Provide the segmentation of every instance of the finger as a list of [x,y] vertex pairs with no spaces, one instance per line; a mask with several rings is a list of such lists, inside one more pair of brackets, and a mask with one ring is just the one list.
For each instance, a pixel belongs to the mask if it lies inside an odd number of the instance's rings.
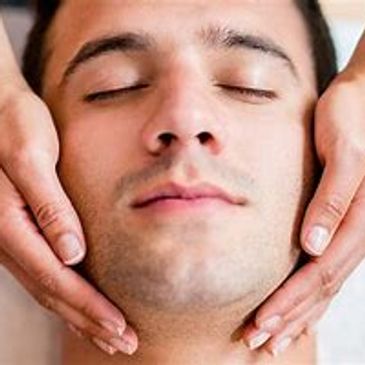
[[26,222],[20,221],[15,229],[12,227],[16,224],[8,224],[9,229],[2,231],[2,247],[43,289],[46,293],[59,298],[98,323],[106,327],[112,323],[115,329],[116,334],[124,332],[126,325],[123,317],[120,312],[95,289],[80,276],[72,270],[62,264],[54,255],[44,240],[41,234],[32,231],[28,229]]
[[[109,353],[110,355],[114,355],[116,351],[120,351],[125,353],[129,355],[131,355],[136,351],[137,347],[133,347],[129,344],[131,343],[125,344],[119,339],[111,339],[110,341],[106,341],[102,340],[98,337],[93,337],[89,339],[98,347],[105,352]],[[131,327],[127,326],[126,331],[128,334],[134,336],[134,333]],[[120,349],[122,345],[122,348],[126,347],[126,351],[120,350]]]
[[264,329],[271,332],[275,332],[285,325],[285,318],[294,310],[300,307],[309,301],[314,301],[319,299],[320,288],[319,281],[320,281],[317,275],[318,271],[309,263],[301,268],[285,281],[265,302],[258,310],[255,317],[255,324],[257,328]]
[[19,158],[16,163],[4,165],[4,170],[6,167],[6,175],[3,173],[0,180],[1,185],[8,177],[16,187],[17,187],[28,204],[39,227],[42,231],[48,242],[58,257],[67,265],[73,265],[80,262],[84,258],[86,251],[86,247],[83,233],[80,221],[70,201],[64,191],[57,175],[55,167],[48,163],[42,162],[42,159],[37,156],[32,157],[30,152],[28,158]]
[[[127,326],[122,337],[117,336],[84,316],[74,309],[63,302],[55,299],[52,304],[52,311],[58,314],[73,324],[74,327],[81,333],[83,337],[90,339],[94,344],[97,338],[96,344],[104,343],[108,344],[109,347],[126,354],[132,355],[137,350],[138,342],[137,338],[131,327]],[[105,350],[105,347],[101,349]]]
[[[2,243],[2,249],[18,263],[34,280],[38,282],[45,292],[58,297],[90,318],[99,323],[107,327],[112,323],[116,334],[123,333],[125,329],[126,325],[123,317],[119,310],[115,307],[95,289],[82,278],[73,271],[62,265],[52,252],[41,234],[35,229],[31,220],[20,209],[6,208],[2,203],[8,203],[8,195],[4,194],[4,199],[0,199],[3,210],[6,214],[1,215],[1,223],[0,240]],[[0,190],[11,184],[4,174],[0,172]]]
[[[98,348],[109,355],[115,355],[118,351],[116,348],[109,343],[99,338],[95,337],[91,338],[91,343],[92,343]],[[87,338],[82,332],[82,331],[70,323],[67,323],[67,327],[69,331],[73,334],[79,339],[86,340]]]
[[242,334],[242,338],[251,350],[259,348],[271,338],[282,330],[291,322],[315,305],[321,299],[320,286],[316,285],[317,281],[313,272],[311,272],[311,267],[307,265],[301,269],[279,288],[275,291],[273,295],[266,300],[258,310],[253,320],[245,326]]
[[[82,315],[78,315],[75,310],[70,310],[69,304],[61,305],[57,297],[52,297],[49,293],[44,291],[44,288],[31,278],[25,270],[14,261],[11,257],[6,254],[3,254],[3,264],[7,269],[17,280],[33,297],[45,309],[58,313],[67,321],[72,323],[73,325],[86,331],[88,323],[94,323],[90,328],[91,332],[95,334],[96,328],[96,324],[88,318]],[[107,332],[104,328],[100,333],[105,333]]]
[[[301,311],[324,299],[331,298],[336,294],[341,286],[344,279],[340,273],[336,273],[324,263],[320,261],[311,261],[301,268],[282,285],[259,309],[256,314],[255,321],[255,325],[258,329],[267,331],[271,333],[277,333],[288,321],[292,320],[299,315]],[[277,318],[275,324],[272,318]]]
[[312,311],[312,309],[318,307],[318,305],[326,304],[326,306],[329,304],[333,297],[324,299],[321,294],[320,288],[314,294],[309,297],[299,305],[295,307],[289,312],[284,316],[284,324],[281,329],[273,333],[273,337],[277,335],[281,332],[287,327],[296,322],[302,318],[304,314]]
[[332,241],[331,246],[322,257],[313,258],[313,262],[316,264],[321,283],[322,293],[324,297],[334,294],[338,291],[339,287],[353,270],[365,258],[365,232],[364,228],[365,220],[365,180],[361,186],[343,222]]
[[289,345],[296,341],[300,336],[304,334],[308,334],[308,328],[313,326],[315,322],[316,324],[323,315],[327,309],[329,302],[327,302],[318,304],[309,311],[303,313],[297,320],[292,322],[281,331],[268,342],[265,344],[264,348],[268,351],[275,356],[277,356],[282,353],[287,349]]
[[10,257],[5,254],[3,256],[3,264],[23,286],[37,301],[41,306],[57,314],[69,323],[72,329],[78,334],[91,339],[98,339],[97,343],[103,342],[109,344],[109,348],[113,347],[117,350],[127,354],[131,354],[135,352],[137,347],[137,339],[132,329],[128,325],[122,337],[116,336],[113,327],[105,327],[87,317],[56,297],[54,297],[45,292],[39,287],[38,283],[33,281],[23,269]]
[[247,346],[250,350],[255,350],[260,347],[265,343],[271,338],[271,333],[267,331],[258,329],[255,325],[254,321],[250,321],[249,323],[246,323],[242,331],[241,337],[243,341]]
[[348,210],[352,200],[356,194],[365,175],[365,155],[351,151],[346,153],[344,149],[339,157],[328,161],[319,185],[314,197],[307,209],[303,222],[301,234],[301,243],[303,248],[308,254],[316,256],[321,255],[328,245],[340,224],[344,216]]
[[[256,327],[262,329],[268,328],[273,318],[279,318],[277,326],[282,325],[283,318],[290,312],[300,305],[315,294],[318,296],[318,300],[330,298],[336,294],[347,277],[365,256],[365,232],[363,228],[365,220],[365,211],[364,200],[359,199],[351,207],[344,222],[341,226],[333,240],[330,248],[324,253],[322,257],[314,258],[300,269],[281,286],[263,305],[256,313],[255,322]],[[361,197],[364,186],[364,182],[359,193]]]
[[243,339],[250,349],[255,349],[261,346],[280,333],[286,328],[303,316],[303,313],[307,313],[317,306],[319,302],[323,301],[319,285],[315,290],[311,291],[308,296],[291,309],[281,315],[280,318],[278,317],[276,323],[271,319],[268,323],[266,320],[263,327],[257,327],[254,321],[247,325],[244,330],[242,335]]
[[[92,337],[92,343],[98,347],[101,350],[106,353],[110,355],[114,355],[118,350],[110,344],[99,338],[94,337],[93,339]],[[81,330],[76,327],[72,324],[71,323],[67,323],[67,329],[79,339],[86,339],[85,335],[83,334]]]

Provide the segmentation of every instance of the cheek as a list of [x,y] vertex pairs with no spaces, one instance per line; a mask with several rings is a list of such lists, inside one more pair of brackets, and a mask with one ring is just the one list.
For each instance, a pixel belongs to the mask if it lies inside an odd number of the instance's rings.
[[291,175],[298,176],[298,173],[303,170],[303,164],[310,163],[312,153],[312,145],[310,123],[307,119],[296,110],[296,113],[288,113],[272,110],[272,112],[258,113],[245,116],[235,117],[236,122],[234,128],[230,128],[230,134],[229,138],[233,143],[229,145],[230,152],[237,157],[241,164],[249,165],[251,172],[258,176],[267,177],[271,176],[271,181],[276,176],[291,173]]
[[255,234],[261,237],[266,246],[265,252],[266,256],[262,255],[263,262],[268,263],[277,262],[277,272],[282,273],[292,266],[296,259],[300,224],[304,212],[304,208],[310,192],[309,188],[311,184],[313,171],[313,152],[310,135],[309,124],[302,120],[281,117],[273,118],[255,118],[254,122],[245,122],[245,126],[241,128],[241,138],[235,138],[235,149],[240,151],[235,158],[242,168],[247,168],[252,175],[256,188],[254,217]]
[[313,181],[313,175],[314,169],[312,148],[309,142],[309,133],[303,125],[295,124],[288,124],[286,128],[282,128],[281,133],[276,133],[272,130],[270,142],[263,149],[263,153],[267,156],[260,170],[260,180],[262,183],[262,190],[261,203],[264,219],[272,230],[271,235],[279,239],[285,250],[287,242],[298,244],[299,231],[306,204],[311,193],[311,188]]
[[84,116],[82,121],[74,120],[67,125],[63,125],[59,132],[61,148],[61,154],[58,168],[61,179],[72,200],[78,204],[82,196],[87,201],[91,203],[96,202],[99,206],[102,204],[108,204],[113,189],[122,175],[138,163],[133,159],[137,154],[135,149],[138,144],[132,128],[125,124],[121,123],[116,119],[98,119],[94,116],[88,120]]
[[[278,215],[274,219],[285,216],[279,211],[288,211],[287,217],[291,219],[307,194],[306,190],[313,178],[314,168],[314,157],[309,120],[298,118],[298,113],[292,118],[283,113],[273,113],[270,117],[257,117],[251,120],[245,120],[242,126],[237,127],[236,136],[232,137],[235,142],[232,151],[238,164],[249,171],[252,175],[258,189],[258,204],[261,212],[272,219],[275,214]],[[239,151],[238,155],[234,150]]]

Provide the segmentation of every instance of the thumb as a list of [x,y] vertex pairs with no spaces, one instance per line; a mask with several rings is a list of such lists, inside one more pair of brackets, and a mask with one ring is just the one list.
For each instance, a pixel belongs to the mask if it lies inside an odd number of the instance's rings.
[[42,159],[39,155],[37,159],[29,157],[33,154],[29,153],[27,163],[18,163],[3,167],[9,178],[20,192],[28,205],[40,229],[55,253],[64,264],[69,265],[73,265],[80,262],[84,258],[86,251],[86,247],[83,233],[80,221],[69,199],[65,193],[59,180],[55,167],[48,163],[42,163]]
[[318,187],[316,192],[306,211],[302,226],[301,235],[301,243],[304,250],[309,254],[315,256],[320,256],[327,247],[349,208],[352,200],[355,196],[360,186],[365,174],[365,162],[363,156],[360,157],[354,153],[342,153],[340,158],[329,160],[326,165]]

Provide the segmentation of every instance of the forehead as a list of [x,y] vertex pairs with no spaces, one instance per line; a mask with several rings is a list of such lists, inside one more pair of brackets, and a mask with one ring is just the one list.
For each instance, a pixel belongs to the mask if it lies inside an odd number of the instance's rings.
[[142,32],[150,35],[156,39],[158,43],[166,45],[183,46],[191,45],[194,37],[200,29],[210,26],[230,27],[251,34],[267,36],[283,46],[294,61],[297,59],[299,73],[302,67],[311,63],[307,33],[301,16],[292,0],[224,0],[183,0],[93,0],[92,5],[86,0],[65,0],[59,10],[50,30],[48,44],[51,51],[51,55],[47,68],[52,70],[52,80],[60,79],[62,71],[65,66],[83,45],[88,41],[120,32]]

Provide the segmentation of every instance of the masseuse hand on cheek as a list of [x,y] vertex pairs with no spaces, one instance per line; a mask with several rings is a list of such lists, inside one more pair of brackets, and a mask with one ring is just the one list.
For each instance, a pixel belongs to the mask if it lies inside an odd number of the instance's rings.
[[365,73],[365,34],[364,34],[348,66],[332,83],[320,99],[315,112],[315,143],[318,156],[323,168],[323,173],[317,190],[307,209],[302,226],[301,237],[302,248],[310,257],[309,262],[288,278],[280,288],[273,293],[257,312],[251,323],[247,325],[244,331],[244,340],[253,349],[266,349],[275,355],[284,350],[318,321],[343,283],[365,256]]
[[82,329],[83,334],[108,353],[112,353],[118,350],[127,353],[135,352],[137,345],[137,337],[131,328],[127,326],[122,314],[102,295],[69,267],[80,262],[86,254],[86,247],[80,222],[57,177],[56,166],[59,155],[58,139],[51,116],[46,106],[27,86],[18,69],[0,18],[0,213],[0,261],[41,305],[55,312],[68,322],[71,328]]

